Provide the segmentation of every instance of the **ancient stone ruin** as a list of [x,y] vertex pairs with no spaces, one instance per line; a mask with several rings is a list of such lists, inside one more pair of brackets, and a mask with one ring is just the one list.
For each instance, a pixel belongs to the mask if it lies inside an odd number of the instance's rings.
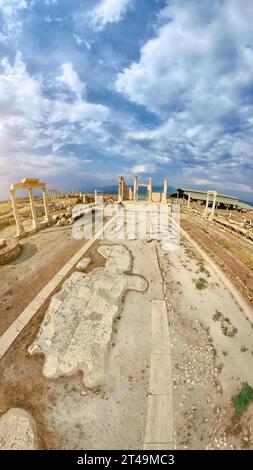
[[45,222],[48,223],[51,219],[49,212],[48,204],[46,187],[46,183],[40,182],[38,178],[25,178],[19,183],[14,183],[11,185],[10,192],[13,210],[15,220],[17,229],[17,236],[21,237],[25,235],[25,229],[21,223],[18,211],[16,195],[17,190],[27,190],[29,194],[31,212],[32,216],[32,226],[34,230],[38,230],[40,226],[36,212],[34,198],[34,190],[38,189],[42,190],[43,195],[43,199],[45,214]]
[[167,202],[168,186],[168,181],[166,177],[164,180],[164,188],[163,192],[153,192],[152,178],[148,178],[148,183],[138,183],[138,176],[134,176],[134,185],[133,190],[125,184],[125,180],[123,176],[119,176],[118,185],[118,202],[126,201],[130,201],[137,202],[138,198],[138,187],[147,187],[147,202]]
[[73,273],[63,285],[62,290],[53,297],[36,339],[29,349],[30,354],[43,353],[45,357],[45,362],[42,373],[49,379],[72,374],[79,370],[83,371],[83,382],[89,388],[97,387],[103,384],[107,356],[113,329],[113,323],[120,310],[121,300],[127,290],[145,291],[147,284],[146,280],[141,276],[127,273],[131,271],[131,253],[125,246],[117,245],[105,245],[98,249],[100,254],[107,259],[105,267],[95,269],[85,276],[80,272]]
[[20,408],[12,408],[7,412],[0,417],[0,450],[35,450],[37,446],[36,441],[36,426],[34,421],[30,414],[26,411]]

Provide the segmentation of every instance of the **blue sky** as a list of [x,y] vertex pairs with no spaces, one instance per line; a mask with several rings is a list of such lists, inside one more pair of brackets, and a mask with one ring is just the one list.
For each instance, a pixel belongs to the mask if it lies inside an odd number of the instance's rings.
[[166,175],[170,186],[214,189],[224,193],[237,195],[247,200],[253,199],[253,0],[125,0],[0,0],[0,197],[6,197],[10,183],[25,177],[39,177],[48,183],[48,187],[69,188],[99,187],[116,183],[118,174],[125,175],[130,183],[133,174],[139,174],[144,182],[151,175],[155,183],[160,183]]

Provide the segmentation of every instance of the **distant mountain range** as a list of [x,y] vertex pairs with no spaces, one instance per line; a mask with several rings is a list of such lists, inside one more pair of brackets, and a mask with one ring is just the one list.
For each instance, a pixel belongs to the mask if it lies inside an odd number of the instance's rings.
[[[84,190],[82,191],[85,192],[89,192],[93,193],[95,189],[96,189],[98,193],[117,194],[118,194],[118,186],[116,185],[109,185],[107,186],[99,187],[95,187]],[[163,190],[163,185],[153,185],[153,191],[156,192],[162,192]],[[145,195],[147,190],[145,189],[147,188],[140,187],[138,190],[139,195]],[[171,194],[176,192],[176,188],[172,187],[173,186],[168,186],[168,193]],[[251,201],[241,200],[243,199],[238,198],[240,202],[246,203],[247,204],[253,207],[253,202]],[[132,187],[133,189],[133,185],[129,185]]]
[[[118,194],[118,186],[114,185],[110,185],[110,186],[99,187],[95,187],[91,188],[88,190],[87,189],[83,192],[89,192],[89,191],[93,193],[95,189],[96,189],[98,193],[117,194]],[[153,191],[156,192],[162,192],[163,190],[163,186],[161,185],[153,185]],[[145,194],[147,190],[146,188],[140,187],[139,186],[138,192],[141,194]],[[168,188],[168,192],[171,193],[176,191],[176,189],[172,187],[169,186]],[[128,185],[131,186],[133,189],[133,185]]]
[[240,201],[241,202],[242,202],[249,205],[253,207],[253,202],[251,201],[247,201],[239,199]]

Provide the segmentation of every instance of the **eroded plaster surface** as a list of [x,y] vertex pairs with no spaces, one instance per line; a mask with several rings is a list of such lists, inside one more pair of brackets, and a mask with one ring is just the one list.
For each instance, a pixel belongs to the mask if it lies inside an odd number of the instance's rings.
[[64,284],[62,290],[53,297],[36,339],[29,349],[30,354],[42,352],[45,356],[45,363],[42,371],[46,377],[55,378],[64,375],[71,375],[80,369],[83,373],[84,384],[89,388],[97,387],[103,383],[107,354],[109,349],[113,328],[114,320],[121,310],[123,297],[127,290],[145,291],[147,287],[147,281],[139,275],[131,274],[132,264],[131,253],[127,247],[120,245],[103,245],[98,250],[101,255],[107,259],[105,267],[95,269],[87,275],[75,272],[70,277]]
[[36,447],[36,433],[35,424],[33,419],[28,412],[20,408],[13,408],[0,417],[0,450],[34,450]]

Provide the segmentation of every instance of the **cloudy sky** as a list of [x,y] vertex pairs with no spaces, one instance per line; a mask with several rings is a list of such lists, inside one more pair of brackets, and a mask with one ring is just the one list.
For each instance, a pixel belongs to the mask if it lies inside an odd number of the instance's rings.
[[10,183],[25,177],[39,177],[47,182],[49,187],[68,188],[83,188],[98,187],[115,183],[119,174],[127,175],[140,174],[143,181],[150,175],[157,184],[168,176],[170,186],[212,189],[225,193],[238,195],[247,200],[253,200],[253,0],[0,0],[0,197],[6,196]]

